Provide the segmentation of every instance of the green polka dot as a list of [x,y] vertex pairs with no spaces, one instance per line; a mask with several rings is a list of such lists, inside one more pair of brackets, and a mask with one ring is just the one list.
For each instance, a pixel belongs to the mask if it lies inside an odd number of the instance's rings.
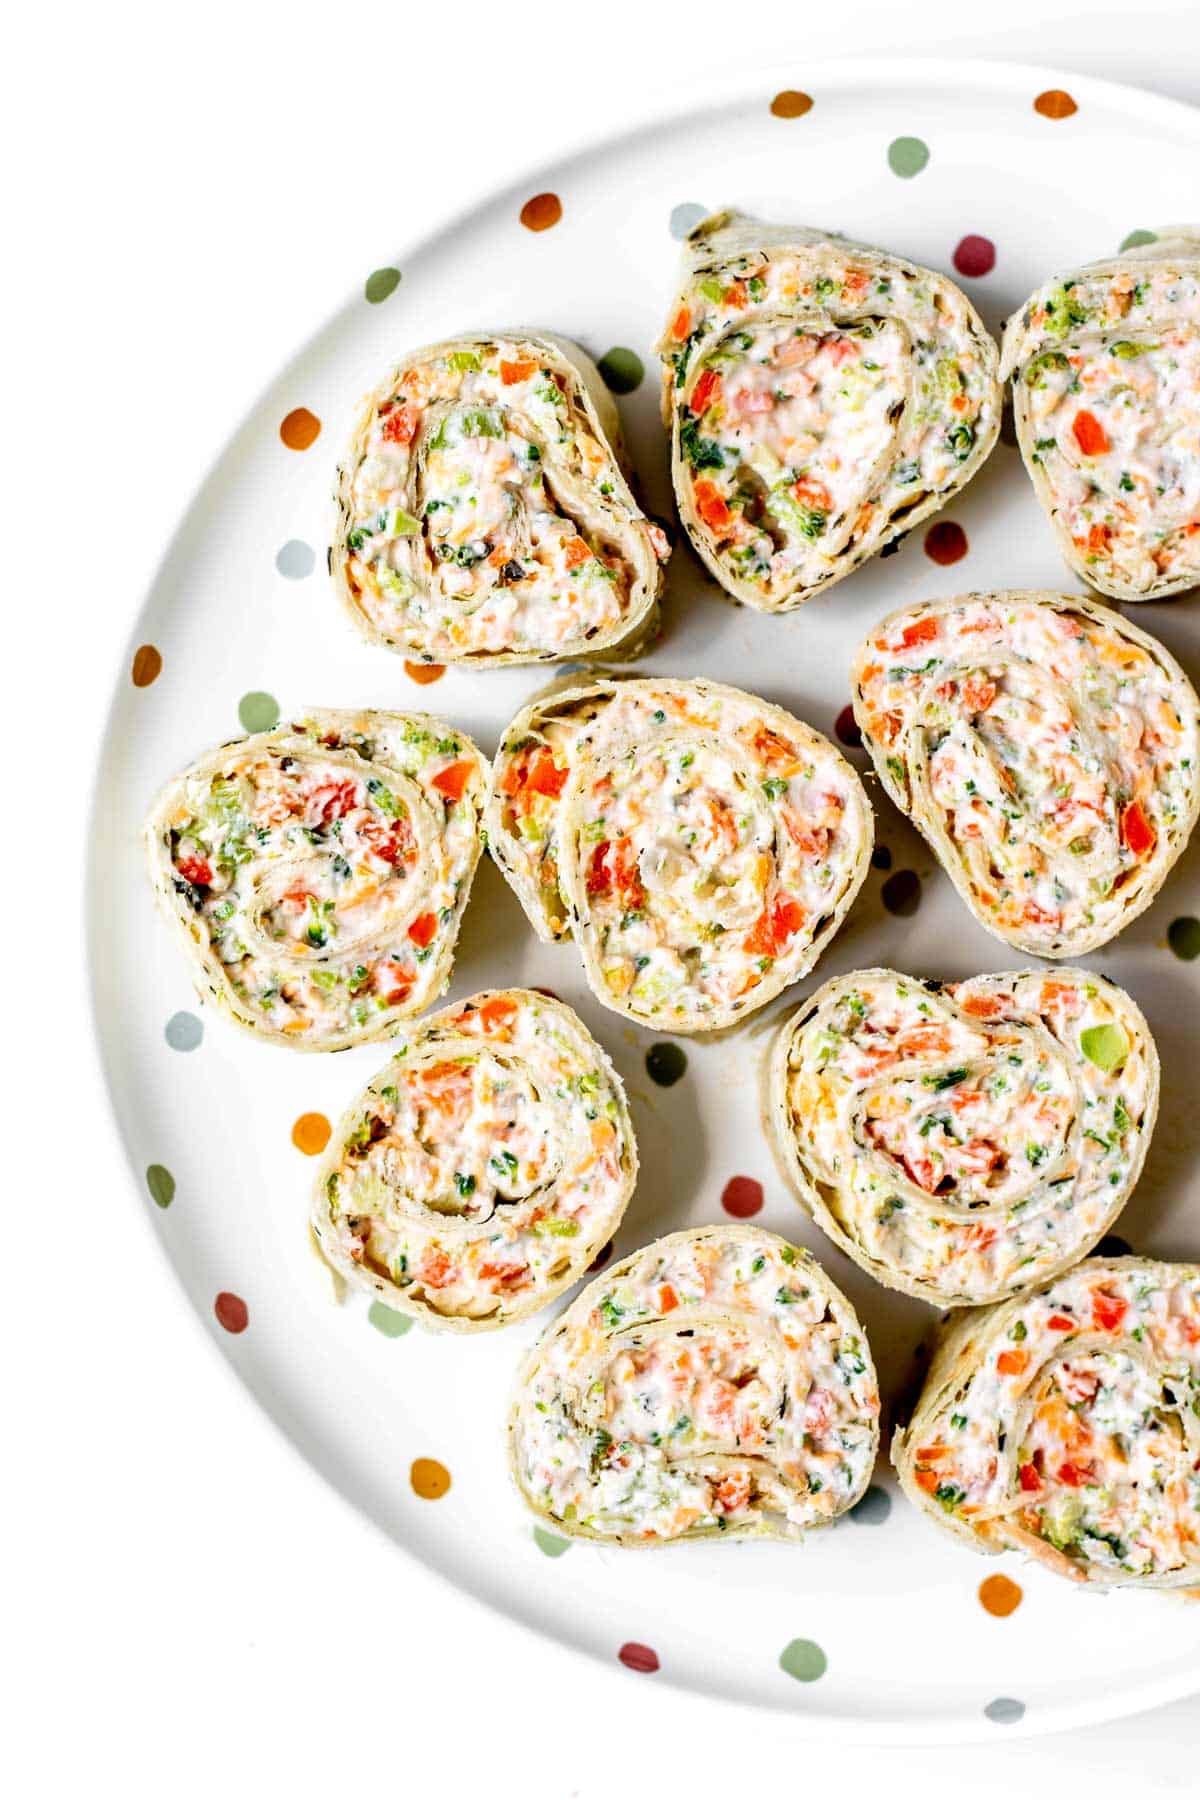
[[174,1197],[176,1185],[173,1176],[165,1166],[155,1164],[148,1167],[146,1171],[146,1181],[149,1192],[156,1205],[163,1210],[169,1207]]
[[398,1338],[404,1335],[412,1328],[414,1321],[410,1316],[390,1308],[378,1300],[370,1305],[367,1316],[369,1323],[383,1335],[389,1338]]
[[887,158],[891,171],[902,178],[911,178],[921,172],[930,160],[928,146],[918,138],[905,136],[894,139],[888,147]]
[[279,722],[280,711],[278,703],[272,694],[259,691],[251,691],[242,696],[238,706],[238,716],[241,724],[246,731],[251,733],[272,730]]
[[1182,916],[1175,919],[1168,928],[1167,937],[1169,946],[1173,953],[1182,960],[1191,961],[1200,956],[1200,920],[1192,916]]
[[780,1654],[779,1665],[784,1672],[798,1681],[811,1682],[819,1679],[827,1670],[827,1659],[825,1654],[813,1640],[793,1639]]
[[644,379],[644,365],[638,355],[631,349],[624,347],[615,347],[607,352],[600,360],[598,366],[607,387],[615,394],[624,395],[635,391]]
[[543,1554],[552,1559],[560,1557],[571,1547],[569,1541],[540,1527],[534,1526],[533,1531],[534,1541]]
[[401,279],[401,272],[393,267],[383,267],[372,272],[366,280],[364,287],[365,299],[372,304],[377,304],[385,300],[395,291]]
[[1156,242],[1158,234],[1140,227],[1130,232],[1122,241],[1119,247],[1121,252],[1140,246]]

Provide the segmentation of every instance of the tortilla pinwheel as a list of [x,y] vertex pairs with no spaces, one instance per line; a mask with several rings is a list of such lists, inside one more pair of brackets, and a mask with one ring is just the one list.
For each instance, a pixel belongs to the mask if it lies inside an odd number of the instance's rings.
[[854,714],[887,793],[926,837],[966,903],[986,930],[1021,950],[1052,958],[1079,956],[1109,941],[1149,906],[1186,844],[1200,808],[1200,703],[1184,671],[1160,643],[1110,610],[1080,596],[1018,591],[921,602],[888,615],[859,648],[852,671]]
[[324,1157],[314,1187],[313,1224],[318,1245],[331,1267],[352,1283],[426,1324],[464,1331],[502,1327],[537,1310],[579,1277],[616,1231],[636,1183],[637,1151],[622,1085],[604,1052],[569,1007],[537,992],[513,989],[482,993],[411,1025],[397,1041],[392,1059],[347,1110]]
[[761,1229],[732,1225],[680,1232],[643,1248],[594,1279],[527,1357],[519,1373],[509,1424],[510,1468],[524,1501],[557,1533],[626,1547],[748,1535],[797,1540],[809,1530],[832,1523],[862,1496],[870,1477],[878,1447],[878,1387],[869,1349],[852,1307],[810,1254]]
[[1200,1588],[1200,1266],[1123,1257],[1091,1259],[1042,1287],[991,1310],[957,1315],[938,1347],[910,1423],[894,1435],[892,1456],[906,1494],[939,1525],[981,1553],[1018,1549],[1059,1575],[1101,1587]]
[[1073,1265],[1108,1231],[1137,1182],[1157,1114],[1160,1063],[1144,1017],[1126,994],[1102,977],[1080,970],[987,975],[946,986],[874,968],[836,978],[817,991],[781,1029],[770,1061],[768,1119],[776,1153],[801,1203],[837,1246],[882,1284],[946,1307],[989,1304],[1035,1285]]
[[596,655],[631,656],[654,633],[669,539],[642,514],[626,481],[618,411],[594,363],[579,347],[559,338],[524,334],[468,334],[410,353],[362,403],[337,483],[338,520],[329,563],[336,590],[352,622],[367,639],[417,661],[493,666]]
[[153,889],[190,962],[200,995],[261,1040],[305,1051],[336,1050],[386,1037],[436,999],[449,982],[458,930],[482,847],[480,825],[490,769],[466,734],[426,715],[314,710],[277,729],[237,740],[202,757],[165,788],[146,819],[145,846]]
[[1001,375],[1012,378],[1015,422],[1022,457],[1069,567],[1104,594],[1126,601],[1163,599],[1200,584],[1200,227],[1166,228],[1155,240],[1045,282],[1009,321],[1004,334]]
[[949,279],[890,254],[808,228],[766,225],[732,211],[702,219],[686,240],[679,287],[658,349],[663,365],[663,419],[671,434],[673,479],[680,516],[698,554],[732,599],[768,613],[792,611],[945,505],[976,473],[994,446],[1002,411],[997,348],[963,293]]
[[834,747],[809,726],[755,697],[710,681],[657,678],[574,686],[524,708],[502,736],[486,818],[489,847],[541,938],[549,942],[573,934],[590,984],[600,1001],[631,1019],[675,1032],[716,1031],[757,1009],[811,968],[843,919],[867,872],[873,839],[872,814],[857,775]]

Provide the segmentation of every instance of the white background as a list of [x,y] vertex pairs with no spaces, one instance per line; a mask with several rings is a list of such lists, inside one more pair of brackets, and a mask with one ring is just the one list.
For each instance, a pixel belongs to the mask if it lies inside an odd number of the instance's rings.
[[1191,0],[1137,7],[1008,0],[1005,6],[771,3],[454,4],[210,4],[40,8],[40,23],[6,28],[0,130],[7,181],[4,484],[10,577],[4,613],[13,820],[4,892],[27,900],[6,916],[8,1161],[3,1307],[7,1473],[0,1488],[6,1707],[0,1778],[20,1798],[108,1789],[128,1796],[356,1791],[588,1800],[667,1783],[717,1797],[731,1789],[929,1792],[950,1782],[986,1797],[1085,1781],[1088,1796],[1196,1792],[1200,1699],[1086,1734],[955,1751],[806,1747],[797,1729],[683,1699],[648,1680],[562,1658],[429,1581],[318,1482],[241,1391],[187,1309],[141,1218],[90,1060],[78,917],[88,767],[128,628],[164,541],[221,441],[265,380],[356,283],[469,199],[725,69],[762,71],[764,95],[803,82],[804,59],[858,52],[972,54],[1114,77],[1200,103],[1200,14]]

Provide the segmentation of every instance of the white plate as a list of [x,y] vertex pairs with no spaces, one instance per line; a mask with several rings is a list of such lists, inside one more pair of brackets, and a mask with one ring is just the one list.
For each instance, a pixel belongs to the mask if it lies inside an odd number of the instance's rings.
[[[506,1478],[500,1430],[513,1366],[544,1321],[475,1340],[373,1330],[361,1299],[335,1307],[304,1233],[312,1162],[291,1143],[299,1114],[336,1115],[387,1056],[382,1048],[308,1059],[255,1044],[198,1007],[139,865],[139,819],[160,783],[199,751],[237,734],[242,696],[269,692],[287,713],[306,704],[436,709],[493,750],[504,722],[548,678],[545,669],[446,674],[437,686],[415,686],[399,659],[360,643],[340,618],[324,571],[328,492],[355,401],[400,350],[483,323],[558,328],[595,352],[633,348],[647,377],[620,405],[649,509],[673,514],[650,348],[671,295],[682,215],[731,202],[764,218],[833,227],[946,271],[968,233],[995,242],[995,271],[963,282],[992,328],[1052,269],[1113,251],[1131,231],[1195,214],[1200,126],[1188,108],[1102,83],[989,64],[815,65],[792,77],[814,100],[804,116],[778,117],[769,106],[781,76],[544,168],[395,260],[403,279],[383,301],[357,293],[286,369],[237,430],[178,530],[131,638],[99,770],[89,902],[96,1015],[114,1105],[145,1208],[192,1303],[250,1389],[318,1469],[404,1549],[513,1619],[611,1664],[626,1642],[652,1646],[661,1668],[629,1675],[792,1714],[812,1732],[947,1740],[1105,1719],[1200,1688],[1200,1609],[1161,1596],[1082,1594],[1038,1569],[976,1558],[934,1530],[898,1496],[884,1457],[865,1510],[801,1548],[753,1544],[677,1547],[644,1557],[582,1545],[548,1556]],[[687,1043],[687,1075],[667,1091],[648,1080],[643,1056],[654,1039],[597,1007],[572,949],[537,946],[501,877],[485,862],[465,919],[452,995],[511,982],[548,985],[575,1006],[618,1063],[630,1091],[642,1157],[642,1180],[616,1245],[620,1254],[671,1229],[722,1219],[722,1185],[737,1173],[764,1183],[763,1224],[810,1244],[862,1313],[887,1395],[902,1386],[931,1311],[875,1286],[807,1224],[776,1176],[756,1116],[762,1023],[718,1044]],[[664,635],[642,669],[732,681],[784,705],[832,736],[855,643],[884,610],[921,596],[1014,585],[1071,587],[1014,449],[1004,443],[948,513],[970,541],[964,561],[940,568],[923,553],[923,531],[787,620],[731,609],[681,546],[671,565]],[[1139,1252],[1200,1255],[1200,1218],[1188,1189],[1200,1128],[1194,1097],[1196,972],[1166,947],[1167,924],[1200,908],[1194,852],[1150,911],[1093,962],[1128,987],[1146,1010],[1164,1058],[1164,1104],[1145,1175],[1118,1229]],[[876,871],[808,988],[837,972],[875,963],[952,978],[1017,962],[972,921],[924,846],[871,783],[881,843],[924,884],[915,916],[889,916]],[[1130,609],[1196,672],[1200,659],[1200,600]],[[1002,1565],[1025,1592],[1012,1617],[991,1618],[978,1600],[979,1581]],[[821,1647],[825,1672],[801,1682],[780,1668],[780,1653],[796,1638]],[[420,1499],[409,1481],[415,1458],[436,1458],[453,1476],[445,1498]],[[523,201],[544,190],[562,197],[562,221],[536,234],[518,221]],[[315,444],[300,452],[281,443],[280,421],[302,406],[322,421]],[[896,138],[922,139],[929,163],[913,177],[894,174],[887,151]],[[213,1312],[219,1292],[245,1301],[249,1327],[229,1334]],[[164,666],[149,686],[129,679],[134,649],[153,644]],[[1056,120],[1034,110],[1039,91],[1062,87],[1079,106]],[[165,1209],[147,1191],[151,1165],[170,1170],[175,1194]]]

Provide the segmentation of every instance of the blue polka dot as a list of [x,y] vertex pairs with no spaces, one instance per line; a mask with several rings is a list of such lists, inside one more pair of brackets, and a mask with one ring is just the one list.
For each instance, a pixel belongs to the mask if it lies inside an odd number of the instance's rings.
[[199,1018],[185,1010],[174,1014],[168,1021],[165,1028],[166,1043],[175,1051],[188,1052],[195,1050],[201,1043],[203,1036],[203,1024]]
[[873,1483],[867,1489],[861,1499],[849,1513],[849,1517],[857,1523],[875,1525],[885,1523],[892,1509],[892,1499],[887,1490]]
[[671,211],[669,224],[671,235],[677,239],[683,240],[708,213],[708,208],[694,201],[676,205]]
[[302,540],[292,539],[285,543],[277,552],[275,563],[277,571],[287,579],[296,580],[305,579],[311,575],[315,566],[315,553],[311,546]]
[[1006,1724],[1019,1722],[1024,1716],[1026,1708],[1023,1702],[1009,1697],[998,1697],[987,1704],[983,1710],[987,1718],[995,1723]]

